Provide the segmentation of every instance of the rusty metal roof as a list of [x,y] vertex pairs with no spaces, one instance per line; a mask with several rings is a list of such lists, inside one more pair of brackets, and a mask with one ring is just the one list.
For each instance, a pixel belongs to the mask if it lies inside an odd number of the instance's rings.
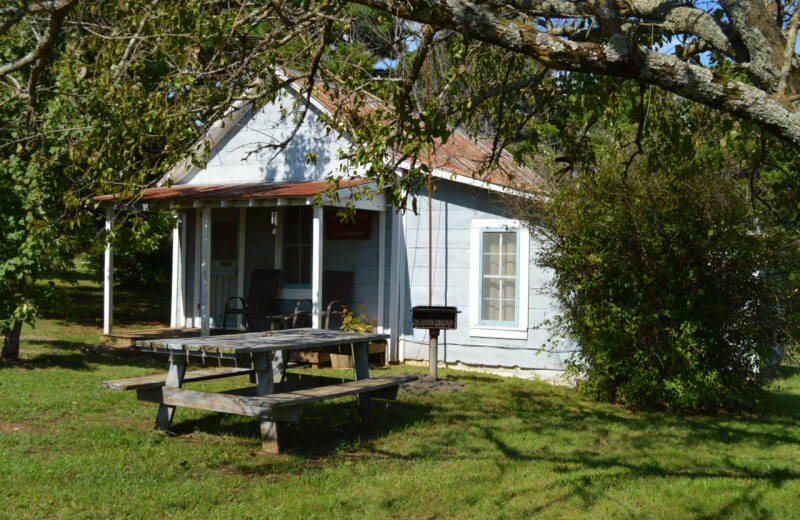
[[[516,189],[531,191],[537,191],[542,183],[541,177],[531,168],[517,163],[512,154],[503,149],[500,153],[494,152],[498,157],[496,163],[489,166],[487,162],[493,151],[492,141],[484,137],[470,136],[464,129],[456,128],[452,132],[446,143],[442,144],[441,139],[436,139],[430,154],[430,167],[449,173]],[[332,92],[316,85],[313,96],[329,113],[336,115],[341,113],[341,108],[352,102],[347,94]],[[371,95],[361,93],[367,97],[358,111],[368,113],[380,107],[391,108],[388,104]],[[425,154],[417,158],[418,163],[428,164],[428,156]],[[399,154],[394,153],[396,157],[400,158]],[[337,100],[332,98],[338,96]]]
[[[135,199],[140,202],[196,200],[218,200],[233,199],[295,197],[308,197],[324,192],[332,187],[345,188],[362,184],[369,181],[361,180],[342,180],[337,185],[326,180],[318,181],[279,183],[251,183],[230,185],[174,185],[170,187],[161,187],[146,189]],[[99,196],[94,199],[101,202],[108,201],[115,201],[121,197],[117,194]]]

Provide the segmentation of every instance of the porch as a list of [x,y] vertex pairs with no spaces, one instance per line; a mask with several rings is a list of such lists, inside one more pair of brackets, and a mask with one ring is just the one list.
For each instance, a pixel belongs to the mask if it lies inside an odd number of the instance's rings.
[[[334,295],[350,312],[363,313],[375,326],[375,333],[385,333],[385,308],[389,291],[386,236],[392,229],[392,220],[386,218],[386,203],[380,192],[369,198],[351,198],[351,192],[364,189],[361,182],[341,183],[338,193],[329,196],[326,182],[313,182],[224,186],[178,186],[145,190],[138,203],[149,211],[171,211],[177,216],[173,239],[170,329],[117,333],[113,329],[113,250],[106,250],[104,321],[104,340],[114,345],[129,345],[139,339],[169,335],[173,337],[208,336],[222,331],[267,330],[274,327],[273,317],[291,315],[301,306],[307,319],[305,325],[316,329],[325,326],[325,310],[331,295],[325,295],[326,277],[350,274],[349,289]],[[280,280],[269,311],[246,319],[242,314],[226,312],[232,298],[247,302],[256,274],[266,270],[278,273]],[[356,223],[342,224],[336,214],[340,200],[356,206]],[[107,228],[111,228],[115,213],[123,208],[112,195],[98,198],[116,205],[107,209]]]

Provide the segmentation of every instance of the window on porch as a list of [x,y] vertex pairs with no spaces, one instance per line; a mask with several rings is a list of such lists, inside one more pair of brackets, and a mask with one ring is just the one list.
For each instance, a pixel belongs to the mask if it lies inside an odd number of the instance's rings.
[[284,213],[284,242],[283,246],[284,256],[283,262],[284,280],[284,285],[292,287],[310,287],[311,283],[312,253],[312,208],[306,206],[286,207]]

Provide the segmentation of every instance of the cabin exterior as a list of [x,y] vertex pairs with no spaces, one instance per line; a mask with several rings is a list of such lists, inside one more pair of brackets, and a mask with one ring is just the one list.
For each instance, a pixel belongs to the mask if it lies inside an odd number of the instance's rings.
[[[498,171],[478,181],[472,176],[489,149],[458,131],[432,156],[434,195],[417,194],[418,213],[395,211],[388,197],[341,159],[338,150],[350,147],[346,138],[329,131],[318,118],[332,110],[324,97],[313,98],[311,109],[296,133],[291,119],[296,93],[287,91],[285,96],[257,110],[246,104],[235,106],[228,117],[214,126],[206,137],[212,146],[204,169],[188,160],[169,171],[156,188],[145,190],[139,201],[147,210],[176,212],[179,224],[174,231],[171,326],[197,328],[206,336],[214,329],[242,329],[246,324],[241,315],[225,315],[225,303],[232,297],[246,298],[254,271],[267,269],[280,271],[280,286],[276,296],[276,315],[287,319],[256,317],[250,327],[261,329],[287,325],[299,302],[307,301],[311,327],[324,326],[326,279],[353,273],[349,288],[332,297],[342,299],[349,310],[362,313],[376,324],[377,332],[390,335],[389,361],[427,362],[429,331],[412,328],[411,307],[432,304],[459,307],[458,328],[439,335],[439,362],[452,367],[558,379],[574,346],[563,340],[554,342],[543,323],[556,315],[555,303],[545,290],[551,275],[534,264],[539,242],[535,234],[515,219],[503,199],[512,191]],[[106,296],[104,332],[111,333],[113,318],[113,251],[106,251]],[[535,183],[535,174],[504,156],[505,165],[524,183]],[[349,203],[357,208],[355,223],[342,223],[336,215],[337,207]],[[331,197],[328,175],[348,172]],[[114,195],[97,197],[108,204],[108,219],[113,218]],[[287,146],[279,150],[269,147],[293,135]],[[372,197],[350,197],[369,189]],[[307,161],[309,151],[317,161]]]

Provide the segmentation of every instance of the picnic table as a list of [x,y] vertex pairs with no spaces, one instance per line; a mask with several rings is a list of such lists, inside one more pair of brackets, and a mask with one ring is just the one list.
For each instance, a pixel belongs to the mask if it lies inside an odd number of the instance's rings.
[[[102,386],[119,390],[136,390],[138,399],[159,404],[156,420],[156,429],[168,430],[177,406],[258,417],[263,447],[266,452],[276,453],[280,451],[277,421],[298,421],[304,405],[312,402],[351,395],[357,396],[359,419],[365,428],[372,426],[371,397],[394,399],[400,384],[417,379],[415,374],[390,374],[370,378],[368,342],[388,339],[387,335],[320,329],[291,329],[193,338],[145,340],[135,342],[142,351],[169,355],[169,368],[166,374],[102,382]],[[354,380],[315,376],[303,376],[286,372],[286,364],[291,350],[346,349],[353,351]],[[250,375],[251,386],[218,392],[183,389],[185,383],[245,375]],[[188,364],[197,362],[216,367],[189,371]]]

